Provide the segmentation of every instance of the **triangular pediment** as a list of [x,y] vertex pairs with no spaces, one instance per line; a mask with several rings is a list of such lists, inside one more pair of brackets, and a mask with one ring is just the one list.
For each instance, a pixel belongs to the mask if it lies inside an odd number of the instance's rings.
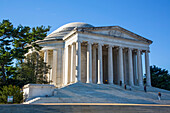
[[120,37],[130,39],[137,39],[135,38],[130,36],[118,30],[106,30],[102,31],[92,31],[92,33],[97,33],[98,34],[111,36]]
[[99,27],[87,28],[83,28],[84,33],[85,32],[88,32],[100,35],[110,36],[120,38],[128,39],[133,40],[146,42],[151,44],[152,42],[152,41],[145,38],[136,34],[121,27],[117,26],[110,26],[106,27]]

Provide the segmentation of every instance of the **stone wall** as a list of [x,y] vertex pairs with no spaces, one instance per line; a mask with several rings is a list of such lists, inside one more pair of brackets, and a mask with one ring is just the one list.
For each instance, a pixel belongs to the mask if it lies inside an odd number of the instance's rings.
[[55,87],[54,85],[44,84],[28,84],[24,86],[23,89],[23,96],[25,101],[27,101],[34,98],[38,97],[53,96],[53,94]]

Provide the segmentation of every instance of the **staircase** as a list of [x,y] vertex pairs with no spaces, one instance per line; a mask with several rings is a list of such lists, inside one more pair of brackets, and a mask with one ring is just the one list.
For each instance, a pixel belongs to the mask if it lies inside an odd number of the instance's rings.
[[[147,93],[146,94],[143,90],[143,87],[136,86],[132,87],[132,89],[130,92],[128,85],[126,91],[123,87],[116,85],[101,84],[101,85],[96,84],[76,83],[59,89],[55,89],[54,94],[54,96],[50,97],[40,97],[35,101],[29,102],[32,103],[123,103],[142,104],[170,104],[170,91],[168,91],[152,87],[148,87],[147,89]],[[160,92],[162,93],[162,99],[160,102],[157,98],[157,93]]]

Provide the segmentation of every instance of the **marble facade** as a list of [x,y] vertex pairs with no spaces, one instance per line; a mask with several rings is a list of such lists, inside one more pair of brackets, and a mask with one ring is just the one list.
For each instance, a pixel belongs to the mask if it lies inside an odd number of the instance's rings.
[[[146,83],[149,86],[151,86],[150,73],[149,60],[150,44],[152,44],[152,41],[145,38],[123,28],[119,26],[115,26],[95,27],[89,24],[77,22],[73,23],[70,23],[63,26],[54,31],[43,40],[37,41],[38,44],[44,48],[41,51],[44,57],[44,61],[48,63],[52,68],[50,72],[47,76],[49,81],[53,81],[51,83],[58,87],[63,87],[73,83],[80,82],[86,83],[103,84],[121,84],[119,83],[126,84],[132,86],[136,85],[143,86],[143,65],[145,65]],[[146,59],[142,59],[142,55],[143,53]],[[142,60],[145,60],[145,64],[142,64]]]

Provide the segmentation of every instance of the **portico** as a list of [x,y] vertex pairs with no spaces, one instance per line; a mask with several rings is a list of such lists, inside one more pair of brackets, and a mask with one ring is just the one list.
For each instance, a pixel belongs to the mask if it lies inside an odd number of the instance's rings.
[[[137,48],[132,48],[124,47],[113,45],[97,43],[79,41],[74,43],[78,43],[79,46],[76,52],[75,48],[71,53],[71,57],[76,55],[73,55],[77,53],[77,57],[76,61],[78,65],[77,64],[77,68],[74,68],[74,58],[71,63],[71,67],[70,68],[68,64],[68,68],[74,69],[71,71],[78,72],[76,73],[70,73],[71,78],[76,79],[77,77],[78,81],[78,82],[93,83],[102,84],[106,82],[106,80],[108,84],[119,84],[121,80],[124,85],[126,80],[125,81],[126,77],[129,81],[125,83],[134,87],[134,78],[139,78],[138,81],[138,85],[142,86],[143,85],[142,60],[141,53],[145,53],[146,71],[147,71],[149,66],[148,65],[149,54],[148,51],[144,50],[142,51]],[[119,73],[119,76],[113,74],[114,68],[114,58],[116,54],[113,53],[113,49],[117,49],[118,53],[117,55],[119,60],[118,61],[118,65],[115,65],[116,66],[118,66],[116,71]],[[133,56],[132,58],[133,53],[138,55],[137,56],[137,63],[136,68],[132,61],[134,61]],[[108,62],[105,66],[103,63],[104,58],[101,57],[105,56],[104,53],[106,53]],[[146,74],[147,78],[147,85],[151,84],[150,83],[150,77],[149,73]],[[125,61],[123,57],[127,57],[128,61],[127,60],[128,65],[123,65]],[[128,56],[123,56],[125,48],[128,52]],[[138,74],[138,77],[135,77],[134,68],[136,73],[137,70]],[[124,73],[124,68],[128,68],[128,72]],[[103,66],[108,67],[107,69],[103,68]],[[116,76],[117,80],[114,80],[115,76]],[[106,48],[103,51],[102,48]],[[66,52],[66,58],[68,54]],[[81,53],[85,55],[86,56],[81,55]],[[108,71],[105,74],[104,71]],[[95,66],[96,62],[97,60],[97,66],[96,64]],[[124,66],[128,66],[129,67],[124,67]],[[77,81],[73,81],[71,82],[75,82]],[[127,77],[124,76],[128,76],[128,79]],[[86,57],[86,58],[83,57],[87,56]],[[92,64],[93,61],[93,66]],[[83,67],[82,69],[80,68]],[[106,78],[108,79],[103,79]],[[116,81],[118,82],[113,82]]]
[[[153,42],[149,40],[122,28],[118,26],[98,27],[94,27],[88,24],[82,23],[71,23],[63,26],[57,30],[52,33],[43,40],[38,42],[43,47],[42,51],[44,55],[44,61],[53,67],[52,68],[51,72],[48,76],[49,80],[53,80],[51,84],[58,86],[66,86],[66,85],[78,82],[98,84],[126,84],[132,86],[136,85],[143,86],[143,65],[145,65],[146,73],[146,85],[151,86],[150,76],[149,57],[149,45]],[[142,59],[142,54],[145,54],[145,59]],[[145,64],[142,64],[142,60],[145,60]]]

